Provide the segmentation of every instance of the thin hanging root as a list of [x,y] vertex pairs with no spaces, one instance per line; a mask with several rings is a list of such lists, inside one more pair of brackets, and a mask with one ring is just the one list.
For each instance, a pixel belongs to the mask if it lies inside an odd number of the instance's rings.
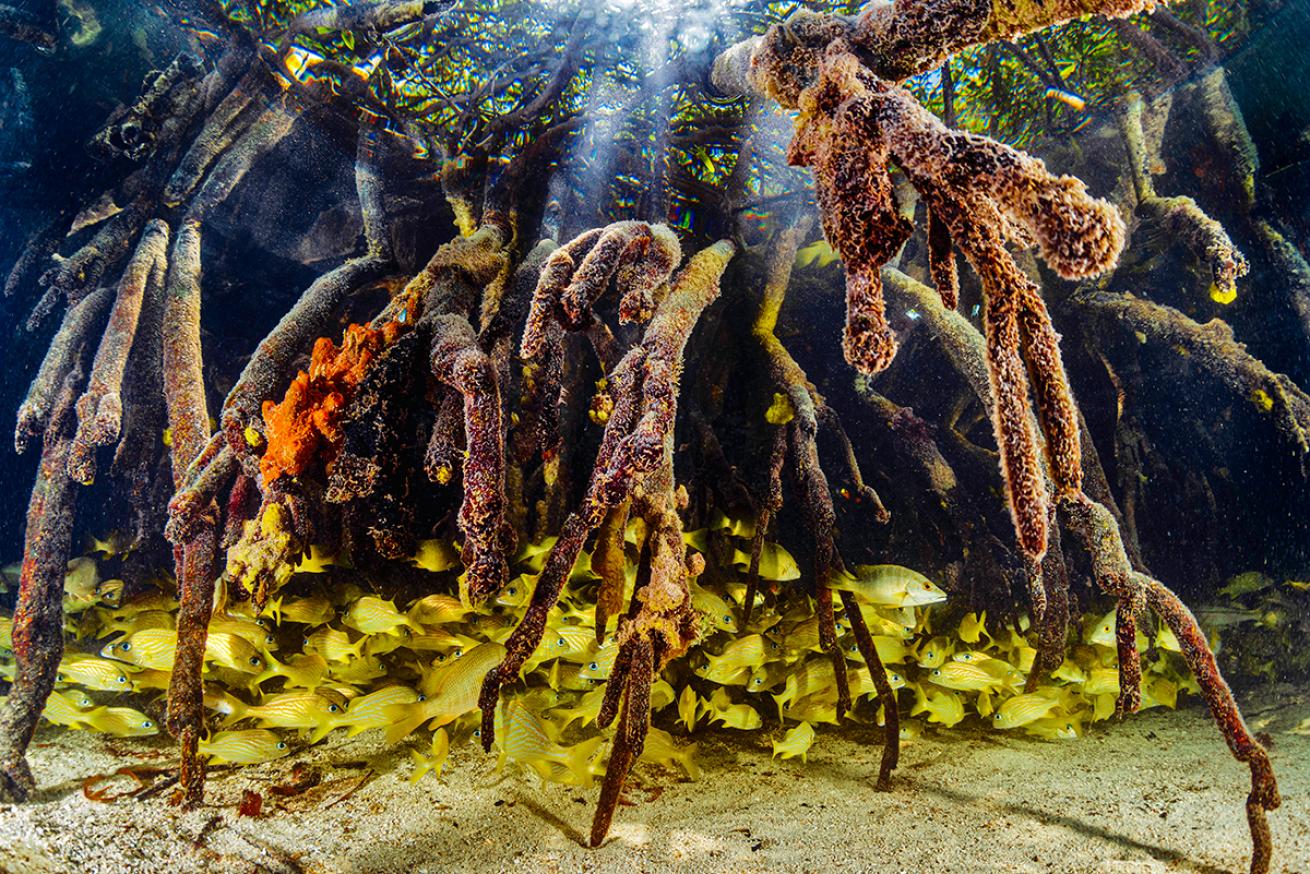
[[[608,833],[627,776],[643,748],[650,721],[650,690],[654,675],[654,658],[652,642],[643,635],[638,635],[631,645],[632,653],[619,688],[624,690],[622,712],[592,825],[590,836],[590,847],[599,847]],[[611,677],[610,684],[614,684],[615,678]]]
[[943,306],[952,310],[957,309],[959,289],[958,271],[953,251],[950,230],[944,221],[930,208],[928,212],[928,253],[929,271],[933,284],[941,298]]
[[[200,231],[198,223],[185,219],[178,232],[168,275],[163,322],[164,341],[163,352],[164,390],[172,439],[172,471],[175,488],[182,488],[191,464],[206,454],[221,456],[220,444],[211,440],[204,390],[200,333]],[[181,801],[187,808],[197,806],[203,798],[205,770],[198,757],[198,742],[204,719],[201,673],[214,589],[218,508],[211,496],[199,519],[192,519],[191,538],[179,546],[178,580],[180,593],[176,655],[169,688],[168,727],[182,742]]]
[[479,346],[472,327],[463,316],[449,314],[436,317],[432,323],[431,369],[434,376],[459,392],[463,397],[466,456],[462,467],[464,495],[457,522],[464,537],[462,560],[467,573],[466,596],[470,603],[481,603],[498,591],[508,578],[508,566],[505,557],[512,548],[513,535],[506,522],[504,429],[501,420],[501,398],[494,365]]
[[625,593],[626,578],[625,533],[631,505],[631,501],[625,501],[610,510],[599,530],[593,550],[591,564],[593,569],[601,578],[595,605],[595,635],[598,643],[603,643],[610,618],[618,615],[623,608],[623,597]]
[[895,691],[891,686],[884,667],[862,615],[857,597],[852,592],[842,591],[842,599],[848,621],[856,638],[857,645],[871,673],[879,703],[884,716],[884,748],[876,788],[880,791],[889,791],[891,774],[898,765],[900,732],[898,703]]
[[78,428],[70,452],[68,473],[77,482],[88,485],[95,479],[95,452],[98,447],[112,444],[119,439],[123,414],[122,391],[128,357],[133,343],[148,282],[157,274],[156,266],[166,258],[168,227],[162,220],[153,220],[147,224],[135,252],[124,271],[106,329],[97,351],[86,391],[77,402]]
[[[77,363],[62,377],[62,384],[54,398],[44,438],[41,460],[28,508],[26,537],[17,606],[13,617],[12,640],[17,670],[0,714],[0,799],[24,802],[36,787],[25,755],[47,699],[55,683],[64,648],[63,625],[63,587],[71,541],[78,487],[66,475],[73,422],[73,406],[83,376]],[[81,359],[80,350],[72,356]]]
[[[1120,613],[1132,615],[1148,607],[1170,627],[1210,709],[1212,715],[1233,756],[1250,767],[1252,786],[1247,802],[1247,816],[1253,844],[1250,874],[1267,874],[1272,854],[1272,842],[1265,815],[1282,803],[1267,751],[1249,732],[1232,693],[1219,670],[1212,650],[1194,616],[1174,593],[1163,584],[1131,568],[1118,527],[1108,509],[1084,496],[1062,500],[1059,505],[1065,525],[1075,532],[1090,555],[1095,579],[1102,590],[1120,599]],[[1132,646],[1135,651],[1135,627]]]
[[113,298],[110,289],[99,289],[68,310],[60,328],[52,340],[36,376],[31,384],[26,398],[18,410],[15,434],[15,451],[22,454],[31,438],[44,432],[53,406],[68,374],[82,350],[99,324]]
[[1141,702],[1141,689],[1142,673],[1140,655],[1137,646],[1137,624],[1130,599],[1121,599],[1117,605],[1115,630],[1118,662],[1119,684],[1119,692],[1116,702],[1115,715],[1121,718],[1138,710]]
[[1265,813],[1280,807],[1281,797],[1266,749],[1251,735],[1228,686],[1220,673],[1213,653],[1195,617],[1172,591],[1159,582],[1139,574],[1147,604],[1172,630],[1218,726],[1235,758],[1249,766],[1251,773],[1251,790],[1246,803],[1247,817],[1253,845],[1250,874],[1265,874],[1269,871],[1272,855],[1272,840]]

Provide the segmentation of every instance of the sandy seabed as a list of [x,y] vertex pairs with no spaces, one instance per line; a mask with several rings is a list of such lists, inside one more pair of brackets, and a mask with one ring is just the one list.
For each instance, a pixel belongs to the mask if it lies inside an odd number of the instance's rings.
[[[107,803],[87,800],[84,780],[126,765],[168,767],[174,752],[166,739],[125,740],[43,727],[30,754],[41,789],[26,806],[0,805],[0,870],[3,874],[251,872],[776,872],[1114,872],[1245,872],[1249,847],[1243,807],[1249,772],[1231,759],[1203,708],[1191,701],[1178,711],[1152,710],[1074,741],[1045,741],[1016,734],[957,727],[907,744],[890,793],[875,793],[870,782],[880,754],[877,731],[864,728],[822,729],[806,763],[770,759],[771,732],[698,732],[701,780],[686,782],[681,773],[639,764],[607,844],[594,851],[582,846],[598,791],[540,783],[521,771],[495,772],[495,758],[466,742],[453,748],[443,776],[411,784],[408,747],[386,748],[378,731],[327,742],[260,767],[212,770],[206,806],[185,814],[168,805],[169,790]],[[1310,873],[1310,738],[1288,731],[1310,715],[1310,694],[1286,694],[1247,704],[1251,724],[1269,733],[1285,804],[1271,816],[1278,871]],[[286,781],[295,763],[319,768],[323,782],[301,795],[281,799],[267,790]],[[239,816],[237,806],[245,790],[260,791],[264,801],[260,817]],[[129,790],[132,782],[121,778],[104,785],[112,792]]]

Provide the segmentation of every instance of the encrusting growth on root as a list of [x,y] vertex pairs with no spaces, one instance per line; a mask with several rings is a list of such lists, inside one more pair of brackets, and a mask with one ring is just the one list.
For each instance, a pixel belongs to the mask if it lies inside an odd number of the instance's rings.
[[628,615],[619,621],[619,650],[605,694],[604,723],[613,719],[621,699],[624,709],[592,830],[591,843],[598,846],[607,833],[628,770],[640,754],[649,719],[649,687],[655,675],[671,659],[684,652],[696,633],[688,577],[700,572],[702,562],[687,560],[673,482],[672,455],[679,380],[684,349],[701,313],[717,297],[720,278],[735,248],[724,240],[697,253],[678,274],[653,315],[640,342],[631,348],[613,370],[606,385],[609,401],[604,434],[584,499],[566,520],[541,573],[525,615],[506,642],[508,652],[500,664],[486,675],[479,700],[482,715],[481,738],[485,750],[494,742],[495,714],[503,685],[513,682],[540,642],[548,615],[589,535],[602,524],[614,508],[634,499],[633,514],[646,519],[648,530],[649,580],[635,591]]

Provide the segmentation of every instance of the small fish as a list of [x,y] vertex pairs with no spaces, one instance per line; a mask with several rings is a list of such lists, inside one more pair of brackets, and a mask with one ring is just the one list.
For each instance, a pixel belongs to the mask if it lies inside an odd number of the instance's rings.
[[318,545],[311,545],[307,553],[303,555],[294,569],[294,573],[325,573],[328,568],[338,564],[336,555],[327,555]]
[[818,268],[826,267],[840,257],[826,240],[820,239],[819,241],[797,250],[794,263],[797,268],[813,267]]
[[272,646],[276,641],[264,623],[267,620],[254,620],[246,617],[216,612],[213,616],[209,625],[209,633],[225,633],[237,636],[256,648]]
[[106,637],[116,635],[123,637],[129,637],[141,630],[148,628],[158,628],[172,631],[176,627],[174,614],[160,610],[146,610],[131,614],[96,610],[96,614],[101,617],[99,637]]
[[432,684],[426,700],[386,708],[390,724],[386,729],[387,743],[395,744],[424,722],[436,721],[435,727],[440,727],[475,709],[483,680],[488,672],[502,661],[507,651],[504,646],[494,643],[483,643],[446,667]]
[[66,613],[80,612],[96,604],[99,600],[97,588],[100,581],[96,561],[87,557],[79,557],[68,561],[64,581],[63,599]]
[[[762,546],[758,570],[760,579],[774,581],[787,581],[799,579],[801,575],[799,567],[793,556],[779,544],[765,540]],[[734,549],[732,553],[732,563],[741,571],[749,570],[751,554],[740,549]]]
[[434,539],[427,539],[419,542],[416,552],[410,559],[412,566],[432,572],[445,572],[460,564],[460,552],[454,545],[447,541]]
[[607,680],[611,672],[619,650],[617,642],[613,642],[592,651],[592,660],[582,665],[579,671],[579,676],[584,679],[595,680]]
[[554,536],[548,536],[532,543],[522,545],[514,559],[514,564],[525,568],[530,574],[539,574],[542,569],[549,554],[558,538]]
[[1165,677],[1156,677],[1142,684],[1140,709],[1147,709],[1158,706],[1163,706],[1172,709],[1176,708],[1179,685]]
[[462,620],[470,611],[463,605],[457,597],[441,594],[431,594],[416,601],[408,608],[407,615],[411,622],[425,626],[438,626]]
[[708,723],[720,722],[724,727],[742,730],[754,730],[763,724],[759,713],[748,704],[733,704],[726,690],[720,687],[713,694],[710,700],[702,705],[702,712],[709,716]]
[[1005,700],[992,716],[993,727],[1004,730],[1025,726],[1049,715],[1060,703],[1059,697],[1040,691],[1034,693],[1022,694]]
[[118,692],[131,690],[133,685],[122,662],[103,659],[89,654],[74,652],[66,652],[58,667],[58,678],[64,682],[79,685],[92,690]]
[[782,759],[787,759],[800,756],[803,762],[807,762],[808,751],[813,743],[816,736],[812,726],[806,722],[802,723],[787,731],[782,739],[773,741],[772,746],[773,751],[772,757],[776,758],[781,755]]
[[494,603],[501,607],[516,608],[524,607],[530,599],[535,588],[538,576],[522,574],[508,582],[497,594]]
[[[591,760],[604,739],[597,736],[570,746],[561,745],[551,733],[550,725],[529,710],[516,698],[503,703],[497,712],[496,744],[500,752],[497,769],[503,769],[505,762],[513,762],[527,766],[544,778],[579,786],[587,787],[592,784]],[[559,770],[553,769],[550,765],[558,766]]]
[[719,684],[743,684],[749,679],[750,671],[764,663],[766,649],[763,636],[757,633],[734,639],[729,643],[719,655],[707,654],[707,666],[695,672],[699,676]]
[[51,691],[41,715],[44,719],[53,724],[71,728],[90,728],[88,719],[96,705],[84,692],[72,692],[65,694],[58,691]]
[[225,727],[247,719],[256,719],[262,728],[307,729],[318,728],[342,710],[343,699],[335,695],[330,698],[317,691],[302,689],[293,690],[268,696],[258,705],[250,706],[230,697],[213,709],[229,717],[222,723]]
[[953,646],[946,637],[934,637],[922,645],[917,654],[916,662],[919,667],[929,669],[937,668],[945,664],[953,651]]
[[330,622],[336,615],[335,607],[329,599],[321,595],[281,601],[276,618],[277,623],[292,622],[316,627]]
[[584,693],[574,707],[560,707],[550,711],[550,717],[552,721],[557,722],[560,730],[564,730],[576,720],[584,727],[596,721],[605,695],[605,688],[596,688]]
[[830,588],[845,591],[850,591],[869,603],[893,607],[919,607],[946,601],[946,593],[921,573],[898,565],[885,564],[881,565],[856,565],[853,569],[855,574],[843,573],[836,574]]
[[379,658],[372,656],[367,656],[329,664],[328,669],[328,675],[334,680],[356,686],[364,686],[376,679],[386,676],[387,668]]
[[936,685],[959,691],[993,691],[1005,686],[1004,680],[979,665],[968,662],[950,660],[937,668],[930,669],[929,681]]
[[985,636],[990,644],[992,639],[985,629],[986,611],[979,613],[968,613],[961,619],[957,633],[960,639],[966,643],[977,644]]
[[926,692],[923,686],[916,686],[914,691],[915,702],[910,712],[911,716],[923,713],[928,713],[927,721],[939,723],[950,728],[964,719],[964,701],[955,691]]
[[1049,739],[1072,739],[1082,736],[1083,731],[1081,715],[1072,715],[1057,713],[1035,721],[1023,727],[1027,733]]
[[1109,695],[1113,696],[1118,695],[1120,687],[1119,682],[1119,673],[1117,668],[1098,668],[1092,670],[1083,684],[1081,690],[1083,694],[1090,696]]
[[563,624],[547,626],[537,652],[529,664],[534,665],[550,659],[556,658],[575,663],[590,661],[590,657],[595,648],[595,634],[594,629],[581,625]]
[[409,779],[410,784],[416,783],[429,773],[433,773],[440,778],[443,767],[449,753],[449,738],[445,728],[439,728],[434,732],[429,753],[425,755],[416,750],[411,749],[410,753],[414,764],[414,770]]
[[272,656],[267,656],[265,669],[253,680],[253,685],[258,686],[267,680],[279,677],[284,677],[286,687],[313,689],[319,686],[327,675],[327,662],[319,653],[298,653],[291,655],[284,663]]
[[693,584],[691,588],[692,605],[714,628],[736,634],[738,630],[738,623],[734,609],[723,598],[712,592]]
[[638,760],[672,768],[675,764],[682,769],[690,781],[697,781],[700,776],[700,770],[693,758],[699,747],[697,743],[679,745],[672,735],[654,726],[648,728],[645,744]]
[[1072,684],[1080,684],[1085,682],[1087,678],[1084,669],[1075,662],[1066,658],[1058,668],[1051,672],[1051,677]]
[[694,689],[689,685],[684,687],[678,698],[678,707],[679,721],[683,723],[689,733],[694,731],[700,707],[700,700]]
[[168,629],[147,628],[136,632],[126,639],[106,645],[100,652],[101,656],[126,662],[142,668],[171,671],[176,647],[176,633]]
[[402,629],[411,627],[411,619],[397,609],[394,603],[375,596],[365,596],[354,602],[344,616],[343,624],[366,635],[399,634]]
[[311,743],[316,743],[337,728],[349,728],[348,735],[352,737],[369,729],[385,727],[391,723],[390,711],[393,707],[409,705],[420,701],[423,696],[407,686],[390,685],[350,701],[344,712],[338,711],[318,723],[310,738]]
[[275,733],[266,729],[251,729],[234,731],[219,731],[199,743],[199,752],[210,758],[210,763],[249,765],[264,763],[287,755],[290,751],[287,744]]
[[363,651],[366,639],[362,637],[358,640],[352,643],[347,632],[326,626],[309,635],[305,640],[305,648],[307,652],[317,652],[329,663],[343,662],[359,658]]
[[243,638],[234,634],[223,632],[212,632],[207,636],[205,650],[205,660],[227,668],[244,673],[258,675],[265,669],[265,662],[262,654]]
[[1052,87],[1048,87],[1045,93],[1046,98],[1055,100],[1068,106],[1072,109],[1078,112],[1083,112],[1086,108],[1086,101],[1078,95],[1070,91]]
[[86,716],[87,726],[95,730],[121,737],[140,737],[158,734],[158,729],[153,720],[146,715],[130,707],[97,707]]
[[733,519],[728,517],[721,510],[717,509],[712,510],[708,519],[707,527],[711,529],[726,532],[732,536],[748,540],[754,538],[756,531],[755,520],[748,517]]

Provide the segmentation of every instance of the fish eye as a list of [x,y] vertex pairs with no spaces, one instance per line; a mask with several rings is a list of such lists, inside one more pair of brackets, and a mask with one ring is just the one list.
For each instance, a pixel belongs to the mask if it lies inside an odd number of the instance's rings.
[[932,674],[934,676],[940,676],[942,673],[941,669],[937,668],[939,669],[933,669]]
[[890,675],[892,680],[899,682],[903,679],[899,673],[894,673]]
[[732,622],[733,618],[730,614],[725,614],[723,618],[724,622]]
[[123,675],[118,675],[116,682],[121,684],[127,682],[127,678]]
[[287,748],[286,741],[279,741],[276,745],[277,750],[283,750]]
[[446,655],[442,653],[438,653],[436,657],[436,661],[440,662],[444,662],[446,659]]
[[330,713],[334,713],[339,712],[340,709],[339,706],[334,703],[330,703],[327,708]]
[[563,637],[559,637],[557,641],[557,646],[562,647],[566,646],[566,641]]
[[258,657],[252,656],[249,661],[252,666],[258,666],[262,664],[262,660]]
[[131,643],[125,642],[118,645],[121,650],[125,652],[130,651],[131,647]]
[[588,668],[593,671],[598,670],[599,666],[597,662],[593,661],[589,663]]
[[756,685],[762,685],[763,682],[763,678],[758,677],[753,680],[753,684]]
[[463,652],[462,648],[458,648],[453,652],[452,656],[457,659],[463,656]]
[[254,621],[258,626],[267,628],[267,624],[266,620],[262,618],[259,618]]
[[517,590],[515,587],[511,587],[507,590],[507,594],[511,597],[517,595]]
[[141,723],[141,727],[147,729],[154,727],[154,723],[150,720],[146,720]]
[[473,737],[480,737],[481,733],[480,729],[475,729],[472,734]]
[[265,636],[265,644],[271,644],[275,642],[275,638],[270,634]]
[[423,702],[427,700],[427,696],[424,694],[419,694],[417,700],[419,702]]

